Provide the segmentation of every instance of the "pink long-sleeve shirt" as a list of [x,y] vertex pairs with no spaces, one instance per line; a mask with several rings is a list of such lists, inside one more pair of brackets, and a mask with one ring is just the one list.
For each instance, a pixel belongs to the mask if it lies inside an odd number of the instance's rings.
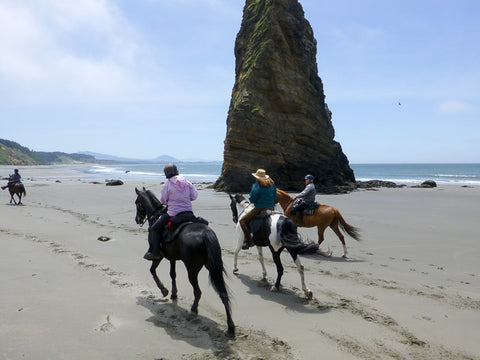
[[198,196],[198,192],[192,184],[181,175],[176,175],[167,180],[163,186],[161,192],[161,202],[168,205],[168,215],[173,216],[185,211],[193,211],[191,201],[194,201]]

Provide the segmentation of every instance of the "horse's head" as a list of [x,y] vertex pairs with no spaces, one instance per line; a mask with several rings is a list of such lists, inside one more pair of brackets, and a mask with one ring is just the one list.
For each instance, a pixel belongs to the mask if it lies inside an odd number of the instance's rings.
[[237,223],[238,221],[238,216],[237,203],[235,199],[235,196],[233,196],[230,194],[229,193],[230,200],[231,198],[230,206],[232,213],[232,219],[234,223]]
[[136,188],[135,187],[135,191],[137,195],[137,197],[135,201],[136,209],[136,213],[135,220],[137,224],[142,225],[144,224],[147,214],[147,212],[145,208],[146,199],[146,190],[144,187],[142,192]]
[[136,188],[135,189],[137,196],[135,203],[136,207],[136,213],[135,220],[137,224],[143,225],[146,220],[153,222],[157,220],[159,216],[163,215],[167,211],[168,207],[160,202],[156,196],[150,190],[146,190],[144,186],[142,192]]

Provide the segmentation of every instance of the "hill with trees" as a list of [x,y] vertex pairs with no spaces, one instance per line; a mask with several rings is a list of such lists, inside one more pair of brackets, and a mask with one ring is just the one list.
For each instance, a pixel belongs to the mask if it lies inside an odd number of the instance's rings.
[[58,164],[87,163],[94,163],[98,162],[94,156],[83,154],[73,153],[75,154],[69,154],[62,152],[40,152],[31,150],[13,141],[2,139],[0,139],[0,165],[47,165]]

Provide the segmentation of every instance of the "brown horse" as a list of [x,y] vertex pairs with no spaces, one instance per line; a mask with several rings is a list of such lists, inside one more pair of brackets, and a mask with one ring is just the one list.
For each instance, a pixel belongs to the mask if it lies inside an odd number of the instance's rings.
[[[360,240],[359,229],[346,223],[339,210],[328,205],[320,205],[311,216],[303,216],[302,225],[304,227],[317,227],[318,237],[318,244],[322,243],[324,239],[324,232],[327,227],[330,227],[338,237],[342,243],[344,251],[343,258],[347,258],[347,248],[345,242],[344,236],[340,230],[339,226],[349,235],[356,240]],[[277,189],[277,201],[283,209],[285,215],[292,219],[294,221],[296,221],[296,215],[291,215],[290,210],[293,203],[294,199],[283,190]]]
[[23,203],[21,203],[22,195],[26,197],[26,191],[24,185],[21,183],[11,183],[10,180],[8,184],[6,187],[2,187],[2,189],[8,188],[11,196],[10,203],[12,203],[12,200],[16,205],[17,203],[14,198],[15,193],[19,199],[18,204],[19,205]]

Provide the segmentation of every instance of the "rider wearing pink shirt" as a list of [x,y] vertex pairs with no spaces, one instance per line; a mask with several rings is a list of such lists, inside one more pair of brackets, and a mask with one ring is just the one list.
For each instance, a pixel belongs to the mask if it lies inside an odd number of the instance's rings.
[[188,211],[192,212],[192,205],[191,201],[194,201],[198,196],[198,192],[194,186],[182,176],[178,174],[178,169],[177,174],[167,179],[166,183],[163,186],[161,192],[161,202],[168,205],[168,215],[174,216],[182,212]]
[[168,206],[167,213],[163,214],[149,229],[149,240],[150,248],[144,256],[145,260],[162,260],[161,247],[163,231],[166,226],[173,216],[185,213],[193,213],[191,201],[194,201],[198,196],[198,191],[189,181],[179,174],[176,165],[169,163],[164,168],[164,172],[167,179],[161,190],[161,197],[160,201]]

